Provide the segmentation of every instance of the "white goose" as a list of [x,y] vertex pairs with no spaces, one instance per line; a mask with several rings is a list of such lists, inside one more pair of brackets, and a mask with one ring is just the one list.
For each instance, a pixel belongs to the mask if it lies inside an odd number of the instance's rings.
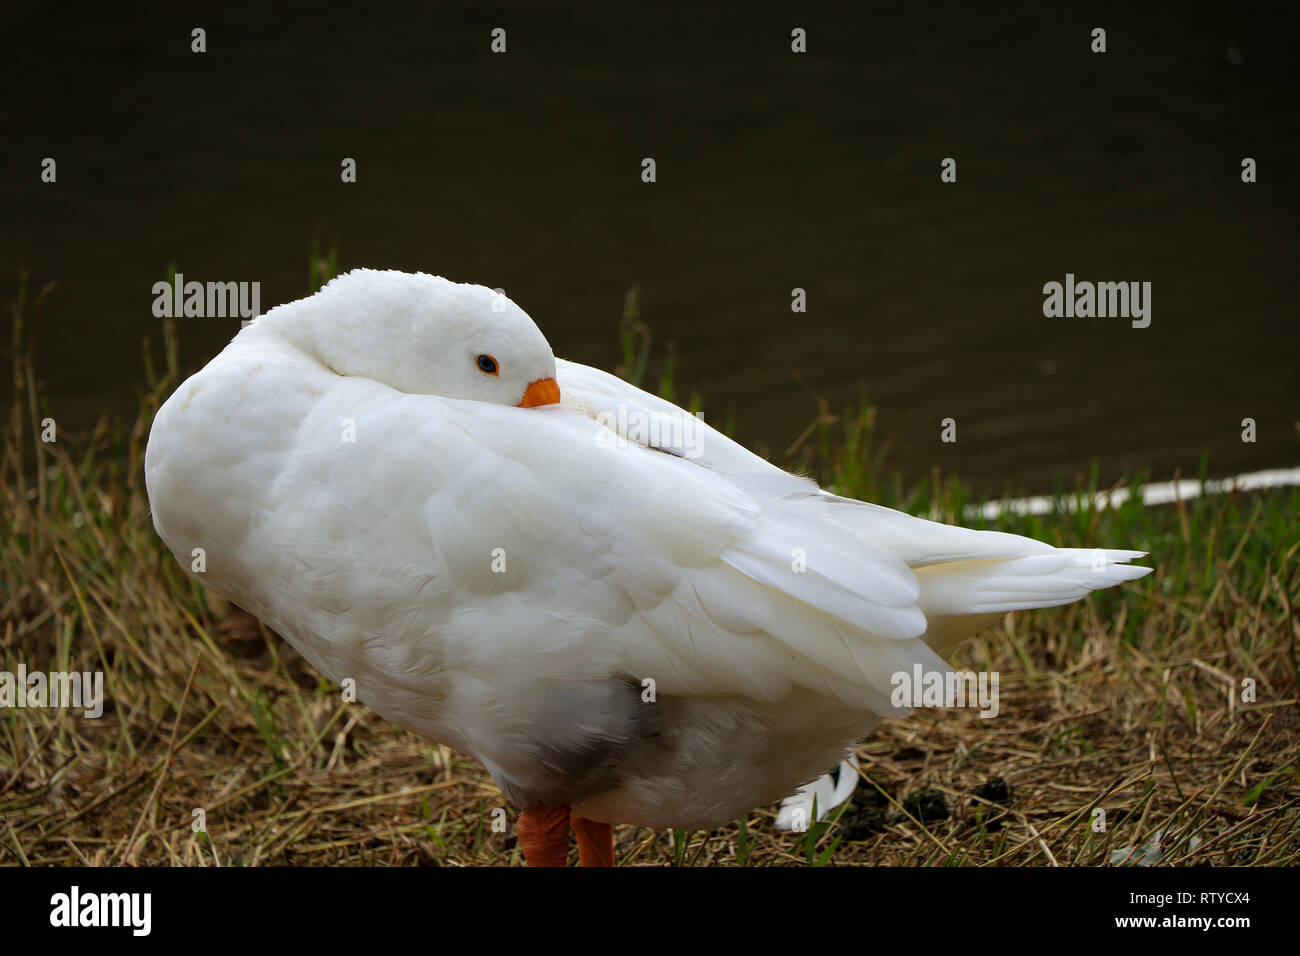
[[531,318],[488,288],[422,274],[356,269],[305,299],[277,307],[240,331],[223,352],[179,387],[159,411],[150,435],[144,469],[157,532],[187,570],[200,547],[206,562],[200,581],[265,621],[334,682],[354,678],[359,698],[390,721],[477,757],[520,812],[517,835],[531,865],[564,865],[572,825],[583,865],[613,864],[611,823],[700,829],[724,824],[818,776],[886,718],[908,712],[891,704],[892,674],[946,670],[943,655],[1007,611],[1060,605],[1149,572],[1123,563],[1143,552],[1062,550],[1025,537],[946,526],[832,494],[771,465],[674,406],[599,370],[557,359]]

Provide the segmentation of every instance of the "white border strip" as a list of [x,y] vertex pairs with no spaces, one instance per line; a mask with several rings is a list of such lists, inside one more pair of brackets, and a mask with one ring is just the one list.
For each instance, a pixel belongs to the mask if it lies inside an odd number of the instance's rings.
[[[1143,485],[1141,489],[1143,506],[1167,504],[1180,500],[1191,500],[1204,494],[1219,494],[1237,490],[1242,491],[1300,485],[1300,467],[1285,469],[1274,469],[1244,474],[1225,479],[1207,480],[1203,486],[1199,480],[1193,479]],[[966,518],[979,517],[992,519],[1004,514],[1039,515],[1050,513],[1058,508],[1058,499],[1050,496],[1035,496],[1024,498],[998,500],[967,506],[963,513]],[[1112,492],[1098,492],[1090,504],[1078,494],[1065,495],[1060,503],[1068,513],[1081,510],[1089,504],[1119,506],[1131,497],[1132,491],[1128,488],[1119,488]]]

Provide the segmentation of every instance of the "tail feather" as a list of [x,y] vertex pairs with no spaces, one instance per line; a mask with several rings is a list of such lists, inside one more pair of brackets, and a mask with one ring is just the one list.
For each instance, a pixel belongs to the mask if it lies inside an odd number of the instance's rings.
[[1108,549],[1056,549],[1050,553],[1005,559],[980,559],[924,566],[914,569],[921,589],[919,604],[929,623],[923,640],[942,656],[975,633],[995,622],[1000,615],[1010,611],[1052,607],[1076,602],[1092,591],[1135,580],[1151,572],[1151,568],[1129,565],[1127,561],[1144,556],[1145,552]]
[[925,642],[941,657],[1008,611],[1053,607],[1078,601],[1090,592],[1140,578],[1152,569],[1127,564],[1147,552],[1123,549],[1060,549],[1044,542],[1014,534],[945,525],[878,506],[822,493],[819,499],[830,515],[864,540],[887,549],[910,567],[919,585],[918,606],[926,618]]
[[1007,559],[984,559],[932,565],[914,569],[921,588],[919,603],[925,615],[991,613],[1057,606],[1074,602],[1092,591],[1142,577],[1152,569],[1124,563],[1144,553],[1124,550],[1057,549],[1052,552]]

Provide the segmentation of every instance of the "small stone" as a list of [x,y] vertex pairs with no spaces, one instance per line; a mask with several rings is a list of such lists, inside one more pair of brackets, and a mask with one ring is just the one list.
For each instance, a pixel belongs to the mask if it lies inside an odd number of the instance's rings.
[[868,775],[866,780],[862,781],[853,797],[854,805],[883,809],[890,807],[890,801],[888,796],[890,789],[876,777]]
[[885,828],[887,821],[885,808],[877,806],[860,806],[856,801],[842,814],[839,820],[840,831],[846,841],[863,841],[880,832]]
[[997,803],[1009,803],[1011,799],[1011,788],[1005,779],[999,776],[995,776],[979,787],[975,788],[972,792],[975,796],[987,801]]
[[906,797],[902,803],[903,809],[910,815],[923,823],[946,819],[950,816],[944,795],[940,790],[928,787],[914,792]]

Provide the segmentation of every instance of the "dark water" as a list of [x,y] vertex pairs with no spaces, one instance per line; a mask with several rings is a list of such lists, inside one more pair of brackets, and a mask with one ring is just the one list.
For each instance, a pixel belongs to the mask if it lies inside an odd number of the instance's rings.
[[[1159,477],[1192,470],[1205,449],[1217,474],[1297,463],[1300,146],[1300,45],[1293,3],[1132,12],[1127,5],[863,5],[846,15],[813,8],[674,12],[651,3],[563,15],[519,5],[451,4],[428,9],[316,3],[286,12],[101,12],[96,20],[13,2],[2,13],[6,73],[0,216],[0,286],[11,299],[20,267],[57,284],[39,338],[40,371],[49,407],[65,423],[133,409],[142,336],[160,337],[150,289],[173,261],[190,279],[261,281],[263,309],[305,293],[310,236],[338,243],[341,264],[422,270],[503,288],[536,319],[559,355],[612,369],[624,292],[638,282],[657,346],[676,341],[681,388],[698,391],[713,422],[734,413],[740,440],[779,455],[815,414],[817,396],[840,408],[867,388],[899,463],[915,476],[940,463],[991,491],[1040,490],[1100,463],[1104,479],[1146,465]],[[1081,279],[1152,282],[1152,321],[1044,318],[1042,286],[1069,273]],[[182,319],[183,362],[196,368],[237,330],[237,320]],[[1109,53],[1088,52],[1092,27],[1107,27]],[[191,27],[206,27],[209,53],[189,53]],[[808,29],[809,53],[790,53],[791,27]],[[342,157],[358,159],[358,183],[339,183]],[[58,184],[38,181],[43,156],[57,158]],[[939,160],[957,159],[958,183],[939,183]],[[489,53],[489,31],[506,28],[508,53]],[[1258,160],[1259,183],[1240,182],[1242,157]],[[938,441],[943,417],[957,419],[958,443]],[[790,312],[791,288],[807,289],[807,314]],[[1258,443],[1242,444],[1240,421],[1257,419]],[[640,160],[655,157],[659,181],[641,182]]]

